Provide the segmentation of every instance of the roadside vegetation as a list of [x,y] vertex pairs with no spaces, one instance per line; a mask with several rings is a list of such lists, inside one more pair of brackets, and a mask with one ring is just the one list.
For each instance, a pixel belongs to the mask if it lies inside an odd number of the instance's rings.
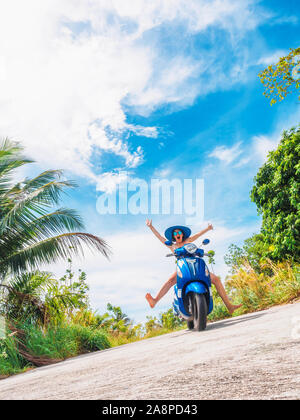
[[[127,343],[161,334],[182,327],[182,322],[176,318],[170,310],[162,314],[159,319],[150,317],[145,324],[134,325],[120,307],[107,304],[107,311],[101,315],[91,310],[88,293],[89,289],[85,273],[80,270],[76,274],[72,268],[72,257],[83,253],[83,244],[109,258],[110,249],[104,240],[84,231],[83,221],[74,210],[58,207],[63,192],[68,188],[75,188],[75,183],[63,179],[62,171],[46,171],[34,178],[15,181],[17,177],[16,170],[32,162],[22,156],[22,147],[18,144],[5,139],[0,146],[0,379],[39,366],[55,363],[70,357]],[[53,263],[59,259],[65,260],[67,267],[65,275],[57,280],[50,272],[41,271],[39,267],[46,263]]]
[[42,272],[38,269],[42,264],[53,263],[59,259],[70,260],[73,255],[83,254],[83,245],[101,253],[105,257],[109,257],[110,249],[104,240],[94,235],[85,232],[82,218],[73,210],[58,206],[65,190],[76,186],[73,182],[63,179],[63,171],[55,170],[46,171],[33,178],[27,178],[17,182],[18,170],[31,162],[22,155],[22,146],[5,138],[0,145],[0,362],[0,375],[4,376],[21,371],[32,366],[39,366],[84,352],[109,347],[108,339],[103,331],[95,331],[72,323],[72,316],[74,312],[86,307],[88,289],[84,272],[80,272],[76,279],[69,267],[65,276],[56,280],[51,273]]
[[85,273],[80,271],[76,276],[71,267],[71,259],[65,276],[58,280],[53,278],[50,273],[40,272],[28,273],[15,279],[1,296],[0,306],[2,314],[5,318],[5,335],[0,336],[0,379],[36,367],[59,362],[67,358],[132,342],[152,337],[183,328],[183,322],[174,316],[172,309],[157,317],[148,317],[147,323],[135,325],[119,307],[107,303],[107,311],[101,315],[91,309],[88,299],[88,290]]
[[[276,150],[270,152],[266,162],[259,170],[254,180],[254,185],[250,193],[250,198],[257,205],[258,214],[262,216],[262,224],[260,233],[255,233],[249,238],[245,240],[242,246],[231,245],[224,259],[229,268],[230,273],[225,282],[227,292],[235,303],[242,303],[242,307],[235,312],[234,316],[253,311],[265,309],[271,306],[291,302],[300,298],[300,125],[283,132],[280,142]],[[269,66],[258,75],[264,87],[264,96],[269,99],[271,105],[281,102],[289,95],[297,95],[298,101],[300,84],[299,73],[299,61],[300,47],[290,50],[288,55],[280,58],[276,64]],[[230,316],[214,290],[214,309],[209,317],[212,321]]]
[[[16,182],[16,170],[32,162],[22,156],[22,146],[5,139],[0,146],[0,379],[36,367],[58,362],[69,357],[112,347],[186,328],[186,323],[174,316],[172,308],[156,317],[148,317],[144,324],[136,324],[118,307],[108,303],[106,312],[102,314],[93,311],[89,302],[89,290],[86,275],[82,270],[75,274],[72,268],[72,258],[78,254],[83,254],[83,244],[109,258],[110,249],[103,239],[84,232],[83,221],[74,210],[58,207],[63,192],[68,188],[75,188],[75,183],[64,179],[62,171],[46,171],[34,178]],[[300,298],[300,126],[283,133],[277,149],[269,153],[266,163],[258,170],[250,196],[262,218],[261,231],[254,234],[240,246],[232,244],[224,259],[230,270],[224,285],[233,303],[243,305],[235,312],[234,316],[267,308],[271,306],[295,301]],[[260,75],[266,89],[265,94],[274,103],[283,99],[290,92],[289,88],[299,89],[299,84],[292,76],[292,59],[300,52],[296,49]],[[208,317],[211,322],[231,316],[213,286],[214,310]],[[57,280],[52,273],[39,270],[43,264],[54,262],[62,258],[66,263],[66,274]],[[213,252],[209,260],[213,264]]]
[[[225,258],[225,262],[229,267],[230,273],[225,282],[228,294],[235,303],[242,303],[242,307],[233,314],[237,315],[267,308],[273,305],[288,303],[300,298],[300,126],[283,133],[281,140],[276,150],[269,153],[267,161],[259,170],[254,180],[254,185],[250,195],[252,200],[257,206],[258,212],[262,217],[261,231],[245,240],[242,246],[231,245]],[[220,319],[229,316],[219,297],[215,296],[215,308],[210,316],[211,320]]]

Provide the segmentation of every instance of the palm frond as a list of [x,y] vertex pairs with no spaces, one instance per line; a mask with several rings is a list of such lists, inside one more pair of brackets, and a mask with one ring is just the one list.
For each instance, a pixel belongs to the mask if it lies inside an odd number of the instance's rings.
[[22,273],[10,279],[9,284],[8,282],[9,287],[15,291],[27,294],[35,295],[40,297],[41,292],[46,293],[49,288],[53,284],[54,280],[52,274],[48,272],[42,272],[38,270],[35,271]]
[[[77,186],[74,182],[61,179],[64,173],[60,170],[46,170],[34,178],[25,180],[16,184],[12,183],[11,178],[14,170],[22,165],[31,161],[22,156],[23,149],[18,143],[5,139],[0,144],[0,273],[2,277],[9,273],[17,274],[30,268],[38,268],[39,264],[51,263],[56,261],[60,258],[68,258],[73,254],[83,254],[83,244],[101,253],[108,258],[111,252],[106,242],[97,236],[82,232],[83,226],[82,218],[74,211],[64,208],[54,210],[53,207],[57,205],[65,189]],[[22,280],[18,279],[20,288]]]
[[72,232],[84,228],[83,223],[81,218],[76,211],[64,208],[62,208],[50,213],[44,215],[39,218],[33,218],[33,220],[24,224],[17,229],[6,229],[3,235],[0,236],[0,260],[28,246],[35,245],[38,241],[42,241],[54,235],[58,235],[63,231]]
[[[69,185],[68,181],[58,181],[54,180],[36,189],[28,192],[28,191],[22,189],[20,193],[11,201],[7,200],[7,204],[6,206],[7,210],[0,223],[0,232],[8,228],[13,225],[20,225],[24,227],[31,221],[35,219],[37,215],[45,215],[47,211],[47,207],[51,207],[59,202],[60,195],[64,188],[68,187]],[[1,204],[4,208],[5,205]]]
[[42,264],[47,264],[55,262],[59,259],[63,258],[65,259],[70,258],[73,254],[78,255],[83,255],[83,244],[87,245],[90,248],[98,251],[108,258],[111,253],[110,249],[104,240],[92,234],[81,232],[74,232],[72,233],[66,233],[38,242],[35,244],[20,250],[13,254],[5,258],[0,261],[0,271],[4,272],[9,270],[13,273],[18,273],[29,268],[35,268]]
[[22,156],[23,147],[17,142],[13,142],[7,138],[4,138],[0,143],[0,201],[1,199],[1,195],[6,192],[12,179],[13,173],[14,170],[28,163],[33,161]]
[[[27,178],[24,181],[24,190],[28,191],[28,192],[36,190],[38,188],[40,188],[49,183],[57,179],[61,179],[63,175],[63,170],[48,170],[43,172],[34,178],[31,179]],[[65,180],[64,182],[67,187],[75,188],[78,185],[73,181],[68,180],[68,181]]]

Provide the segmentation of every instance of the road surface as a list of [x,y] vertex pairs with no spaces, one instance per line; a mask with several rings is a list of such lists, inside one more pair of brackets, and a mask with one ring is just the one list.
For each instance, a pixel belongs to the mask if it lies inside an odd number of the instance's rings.
[[274,307],[268,310],[254,313],[210,324],[204,332],[197,332],[185,330],[70,359],[57,364],[40,368],[18,375],[0,381],[0,399],[231,399],[300,399],[300,302],[292,304]]

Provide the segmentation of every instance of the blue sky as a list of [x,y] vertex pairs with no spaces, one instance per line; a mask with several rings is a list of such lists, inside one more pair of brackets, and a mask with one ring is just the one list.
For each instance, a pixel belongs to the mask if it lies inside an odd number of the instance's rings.
[[[88,231],[103,237],[112,245],[114,255],[110,263],[88,252],[84,261],[74,261],[74,266],[86,270],[90,284],[92,306],[103,312],[107,301],[120,306],[137,322],[168,308],[172,298],[171,292],[154,311],[148,308],[144,296],[147,291],[155,293],[174,268],[174,263],[163,257],[167,250],[152,235],[145,225],[146,215],[99,215],[96,210],[97,197],[104,191],[116,189],[119,171],[127,170],[131,179],[140,178],[148,182],[154,177],[170,179],[203,178],[205,183],[205,220],[191,227],[195,230],[205,227],[210,220],[216,228],[209,236],[217,255],[216,273],[225,278],[226,270],[223,257],[230,243],[238,243],[259,230],[260,221],[249,195],[255,174],[266,158],[267,152],[277,146],[282,131],[300,122],[295,96],[271,107],[262,94],[263,88],[257,76],[258,72],[299,44],[299,1],[211,0],[177,0],[148,2],[144,0],[89,1],[77,0],[43,1],[43,7],[35,0],[25,2],[13,0],[8,4],[0,6],[0,104],[1,110],[0,135],[19,140],[25,145],[27,153],[39,162],[29,171],[29,175],[44,168],[65,168],[68,177],[76,180],[80,187],[67,196],[64,203],[81,211]],[[153,215],[153,224],[162,232],[171,224],[184,223],[185,217],[176,215]],[[65,269],[63,262],[49,268],[59,274]]]

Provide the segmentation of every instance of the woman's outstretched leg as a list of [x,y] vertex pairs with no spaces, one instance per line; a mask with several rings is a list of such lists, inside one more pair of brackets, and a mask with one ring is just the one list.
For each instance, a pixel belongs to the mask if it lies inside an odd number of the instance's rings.
[[165,283],[160,290],[155,298],[152,297],[150,293],[147,293],[146,296],[145,296],[151,308],[153,308],[162,297],[168,292],[170,288],[176,284],[177,278],[177,274],[176,272],[171,275],[171,276]]
[[211,280],[212,282],[215,286],[218,292],[227,308],[230,314],[231,314],[237,309],[243,305],[239,304],[241,305],[233,305],[230,301],[228,297],[225,289],[219,277],[211,273],[210,274]]

